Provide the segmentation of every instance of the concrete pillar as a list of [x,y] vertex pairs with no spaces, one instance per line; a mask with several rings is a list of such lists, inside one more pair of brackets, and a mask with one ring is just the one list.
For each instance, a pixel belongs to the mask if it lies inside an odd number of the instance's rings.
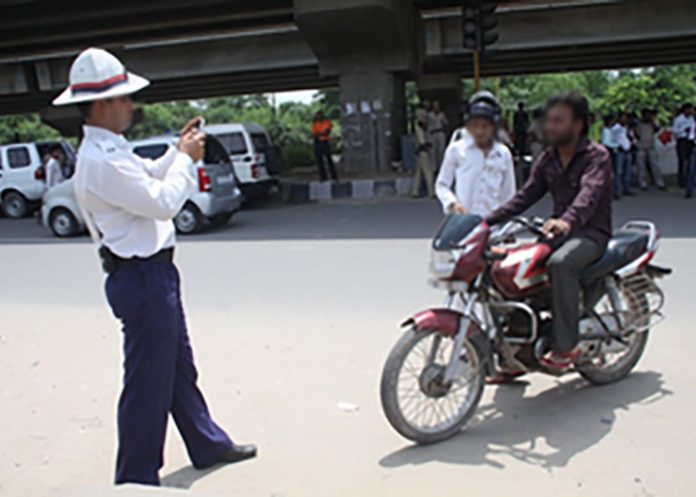
[[377,174],[388,171],[392,160],[399,159],[401,135],[406,132],[406,116],[404,88],[405,79],[419,70],[422,53],[420,46],[423,37],[419,35],[419,17],[412,0],[338,0],[330,3],[325,0],[294,0],[294,15],[297,26],[319,61],[320,73],[324,76],[338,76],[342,107],[343,158],[341,168],[343,172]]
[[418,93],[421,100],[440,101],[441,108],[446,115],[450,124],[448,134],[462,126],[462,116],[465,109],[462,92],[462,82],[461,75],[457,73],[449,73],[447,74],[424,74],[418,80]]
[[342,108],[342,120],[343,170],[348,173],[372,172],[381,173],[388,171],[392,160],[399,157],[400,149],[400,140],[406,129],[404,78],[396,74],[385,72],[345,74],[339,77],[340,96]]

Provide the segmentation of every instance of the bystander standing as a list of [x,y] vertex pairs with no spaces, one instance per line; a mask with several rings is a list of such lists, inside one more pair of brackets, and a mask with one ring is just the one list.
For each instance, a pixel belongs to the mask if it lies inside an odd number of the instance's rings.
[[678,184],[681,189],[686,186],[688,165],[693,148],[693,141],[689,139],[696,123],[694,117],[694,106],[690,103],[686,103],[681,106],[679,113],[674,119],[672,128],[677,144],[678,170]]

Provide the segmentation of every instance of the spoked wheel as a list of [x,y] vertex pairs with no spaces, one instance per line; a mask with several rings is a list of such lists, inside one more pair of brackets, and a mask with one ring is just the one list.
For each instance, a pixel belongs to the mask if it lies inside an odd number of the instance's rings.
[[384,412],[392,427],[403,436],[420,444],[432,444],[452,437],[466,425],[477,409],[485,383],[482,362],[476,349],[470,341],[465,341],[453,381],[447,385],[443,380],[453,346],[453,341],[433,331],[420,332],[411,328],[404,334],[391,351],[383,370],[381,382],[381,399]]
[[[628,307],[628,312],[620,318],[630,324],[628,330],[623,330],[622,337],[625,343],[621,343],[613,339],[609,339],[598,342],[596,351],[583,362],[576,365],[579,374],[592,383],[600,385],[609,384],[620,380],[627,376],[636,366],[642,355],[647,343],[649,332],[650,316],[643,313],[648,304],[644,295],[629,294],[623,293],[623,297]],[[597,312],[601,315],[609,315],[612,310],[606,295],[597,305]],[[616,319],[612,316],[605,319]]]

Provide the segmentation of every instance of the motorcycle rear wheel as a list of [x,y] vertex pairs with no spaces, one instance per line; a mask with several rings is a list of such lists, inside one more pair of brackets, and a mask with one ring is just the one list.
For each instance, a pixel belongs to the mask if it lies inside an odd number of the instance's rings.
[[[576,369],[581,376],[595,385],[604,385],[613,383],[621,380],[630,374],[641,358],[647,344],[649,330],[634,332],[624,338],[630,342],[627,348],[615,362],[607,363],[602,363],[600,359],[578,364],[577,363]],[[640,307],[648,305],[645,295],[637,295],[633,294],[627,301],[631,308],[631,312],[640,312]]]
[[[481,356],[474,344],[467,339],[464,344],[457,374],[452,384],[448,386],[437,382],[442,376],[449,360],[453,340],[434,331],[419,331],[413,328],[406,331],[392,349],[383,369],[380,390],[382,406],[386,417],[393,428],[404,437],[422,445],[432,444],[451,438],[462,430],[476,412],[485,383],[485,373]],[[418,359],[422,360],[423,365],[418,365]]]

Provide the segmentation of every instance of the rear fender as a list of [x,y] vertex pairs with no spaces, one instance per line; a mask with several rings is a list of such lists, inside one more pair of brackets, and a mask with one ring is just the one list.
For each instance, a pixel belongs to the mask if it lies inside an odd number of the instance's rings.
[[649,264],[646,269],[648,274],[655,279],[664,277],[668,276],[672,274],[672,269],[658,266],[657,265]]

